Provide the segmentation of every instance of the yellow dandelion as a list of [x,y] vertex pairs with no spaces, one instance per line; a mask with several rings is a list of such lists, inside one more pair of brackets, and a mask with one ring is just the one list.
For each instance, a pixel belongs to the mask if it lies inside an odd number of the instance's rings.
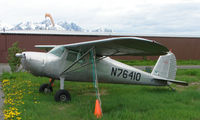
[[21,117],[16,117],[17,120],[21,120]]

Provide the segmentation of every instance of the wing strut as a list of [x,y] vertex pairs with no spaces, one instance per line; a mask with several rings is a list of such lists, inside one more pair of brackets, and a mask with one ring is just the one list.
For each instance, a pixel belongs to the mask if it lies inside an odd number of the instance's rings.
[[88,54],[91,52],[89,51],[91,51],[95,48],[92,48],[90,49],[86,52],[78,59],[75,61],[68,67],[61,73],[60,72],[60,76],[61,76],[71,68],[78,62]]
[[94,85],[96,92],[96,102],[95,109],[94,113],[97,118],[98,118],[102,117],[102,113],[101,104],[100,95],[98,85],[98,80],[96,66],[96,52],[94,47],[91,48],[80,57],[75,61],[68,67],[62,72],[60,74],[61,78],[63,74],[69,70],[78,62],[83,59],[86,55],[90,54],[90,58],[92,63],[92,69],[93,79]]

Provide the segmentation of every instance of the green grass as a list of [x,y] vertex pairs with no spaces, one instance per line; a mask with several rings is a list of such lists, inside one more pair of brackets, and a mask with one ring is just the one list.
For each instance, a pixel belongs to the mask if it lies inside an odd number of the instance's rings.
[[200,80],[200,69],[184,69],[186,70],[182,69],[180,69],[177,71],[176,78],[178,80],[180,80],[188,82],[199,82]]
[[156,61],[154,60],[117,60],[128,65],[133,66],[149,66],[157,64],[156,63]]
[[[200,84],[194,84],[188,87],[184,87],[177,85],[172,85],[178,90],[175,92],[172,91],[167,87],[137,86],[137,85],[109,84],[99,84],[101,95],[102,106],[103,114],[103,120],[124,120],[126,119],[143,120],[198,120],[200,117]],[[20,101],[25,104],[22,104],[19,101],[19,105],[15,105],[5,104],[4,109],[5,110],[9,109],[9,107],[14,107],[18,108],[19,115],[14,118],[19,117],[23,120],[81,120],[91,120],[95,119],[93,114],[94,110],[95,99],[95,92],[92,83],[72,82],[65,81],[65,88],[71,93],[72,101],[69,103],[58,103],[54,101],[54,96],[55,92],[59,89],[59,81],[55,81],[54,92],[51,94],[42,94],[38,93],[38,91],[40,84],[48,82],[48,78],[40,77],[35,77],[28,73],[13,73],[15,74],[4,73],[1,78],[3,80],[9,80],[10,84],[8,82],[4,83],[5,99],[10,98]],[[199,83],[200,81],[200,69],[195,69],[193,70],[178,70],[176,79],[181,80],[187,81],[190,83],[194,82]],[[20,91],[21,90],[24,97],[18,100],[16,96],[19,95],[10,95],[11,93]]]
[[[117,60],[119,61],[132,66],[148,66],[155,65],[157,61],[158,60]],[[177,60],[177,65],[200,65],[200,60]]]

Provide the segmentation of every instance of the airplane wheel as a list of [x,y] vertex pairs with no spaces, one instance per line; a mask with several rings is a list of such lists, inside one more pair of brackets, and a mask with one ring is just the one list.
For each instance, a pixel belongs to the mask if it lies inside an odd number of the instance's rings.
[[71,97],[69,92],[66,90],[60,90],[56,92],[55,97],[55,101],[58,102],[67,102],[71,101]]
[[51,85],[49,88],[49,84],[42,84],[39,89],[39,92],[44,93],[49,93],[53,92],[53,89]]

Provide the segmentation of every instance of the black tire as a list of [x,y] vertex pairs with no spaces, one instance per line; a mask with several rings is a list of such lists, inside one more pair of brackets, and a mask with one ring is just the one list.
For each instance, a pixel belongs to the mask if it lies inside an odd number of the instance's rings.
[[39,92],[44,93],[48,93],[53,92],[53,90],[52,86],[49,86],[49,84],[42,84],[39,89]]
[[60,90],[56,92],[55,97],[55,101],[58,102],[67,102],[71,101],[71,97],[69,92],[66,90]]

